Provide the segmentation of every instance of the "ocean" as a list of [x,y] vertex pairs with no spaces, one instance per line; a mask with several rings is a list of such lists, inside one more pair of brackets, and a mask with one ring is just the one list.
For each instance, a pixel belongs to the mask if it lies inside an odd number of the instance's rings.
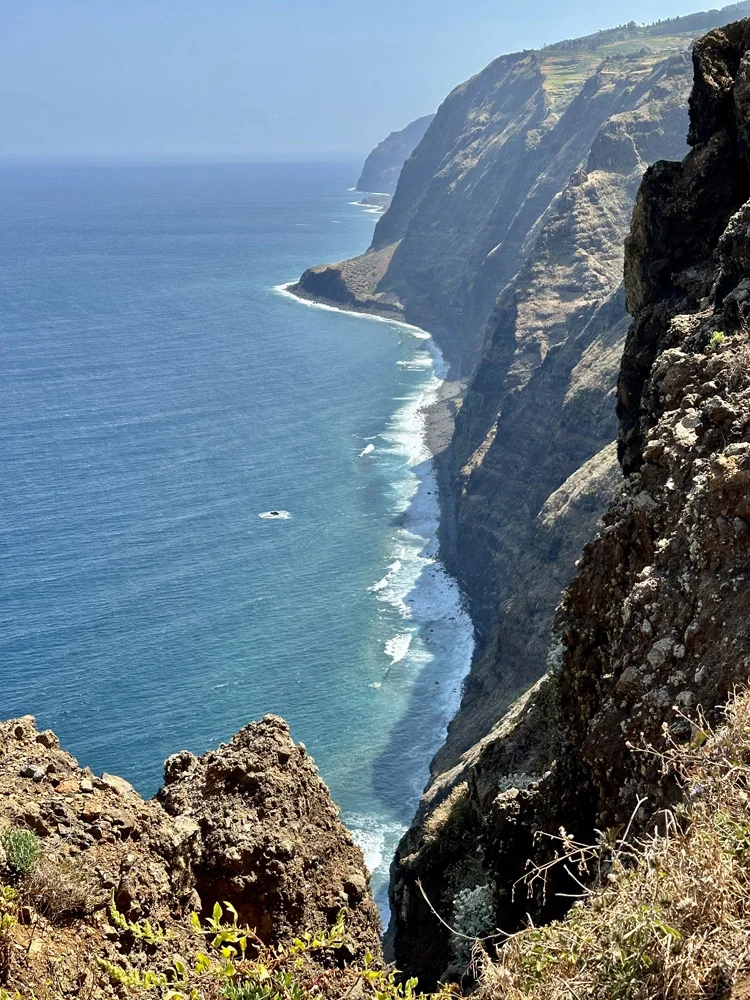
[[85,765],[123,775],[148,797],[160,786],[162,760],[183,747],[201,753],[268,712],[282,715],[311,753],[366,856],[379,904],[385,909],[388,864],[426,781],[430,757],[441,742],[471,656],[472,631],[457,590],[437,559],[438,508],[434,476],[422,436],[424,407],[434,396],[444,365],[434,342],[420,330],[301,303],[279,288],[311,264],[351,256],[367,247],[375,220],[350,190],[360,164],[334,163],[0,166],[0,457],[0,718],[32,713]]

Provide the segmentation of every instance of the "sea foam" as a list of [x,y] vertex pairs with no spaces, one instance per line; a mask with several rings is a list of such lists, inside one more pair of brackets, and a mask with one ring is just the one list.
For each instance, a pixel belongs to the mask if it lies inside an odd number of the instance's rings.
[[431,335],[419,327],[405,321],[377,315],[372,313],[344,308],[301,297],[289,290],[295,285],[297,281],[286,281],[272,287],[274,293],[291,299],[298,303],[308,307],[338,313],[343,313],[349,316],[356,316],[366,320],[384,323],[392,327],[406,330],[413,338],[421,340],[432,340]]
[[[462,682],[469,669],[474,643],[472,622],[464,606],[458,584],[446,571],[439,557],[438,529],[440,516],[436,476],[426,438],[427,411],[437,400],[440,388],[447,374],[447,365],[438,346],[428,332],[410,323],[299,297],[289,290],[295,282],[287,282],[274,286],[274,291],[308,307],[353,315],[406,331],[411,337],[424,342],[425,350],[403,363],[402,368],[429,375],[413,392],[404,398],[381,436],[385,446],[375,454],[403,459],[404,466],[391,483],[392,510],[399,523],[393,534],[386,575],[368,588],[378,600],[391,605],[402,618],[414,621],[417,627],[404,658],[423,671],[438,673],[440,718],[432,741],[436,750],[444,738],[448,723],[458,708]],[[413,782],[418,796],[428,774],[428,758]]]
[[[399,839],[429,777],[429,761],[445,739],[448,724],[459,706],[462,683],[470,665],[474,645],[473,628],[456,581],[447,573],[439,557],[438,531],[440,515],[436,475],[426,438],[427,412],[436,401],[447,370],[442,354],[429,333],[406,322],[299,298],[285,284],[274,287],[276,292],[312,308],[344,313],[388,325],[423,343],[423,348],[397,365],[415,378],[415,386],[400,399],[372,454],[372,468],[383,472],[393,524],[385,555],[385,574],[366,589],[383,610],[383,628],[391,627],[394,613],[404,626],[383,637],[381,647],[390,661],[367,685],[375,698],[387,698],[394,706],[394,726],[373,772],[373,786],[385,809],[379,814],[345,817],[374,875],[373,888],[386,921],[388,866]],[[394,823],[383,821],[392,815]]]
[[384,645],[384,650],[387,656],[389,656],[393,665],[399,662],[407,655],[412,639],[412,632],[403,632],[387,640]]

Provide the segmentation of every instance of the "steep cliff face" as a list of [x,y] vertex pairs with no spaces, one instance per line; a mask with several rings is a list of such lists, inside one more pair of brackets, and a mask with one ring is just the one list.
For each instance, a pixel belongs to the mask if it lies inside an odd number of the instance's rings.
[[525,262],[540,227],[574,170],[585,161],[598,130],[609,117],[636,105],[642,95],[638,91],[666,50],[684,47],[684,40],[666,39],[647,54],[632,55],[634,45],[613,43],[611,55],[621,55],[604,64],[605,51],[552,49],[503,57],[451,94],[440,108],[434,125],[405,168],[390,211],[377,225],[372,246],[376,250],[398,243],[377,291],[398,297],[408,318],[414,318],[436,335],[449,360],[463,373],[471,371],[480,356],[485,323],[499,293]]
[[638,184],[647,165],[660,157],[677,158],[684,155],[690,73],[688,47],[697,33],[727,15],[711,12],[644,28],[627,27],[532,52],[501,57],[449,96],[403,170],[392,205],[378,223],[370,251],[352,260],[308,269],[296,287],[299,293],[415,322],[432,331],[464,389],[452,444],[437,456],[443,511],[441,527],[442,553],[468,599],[477,634],[476,653],[461,707],[432,771],[453,766],[459,754],[487,732],[521,691],[543,673],[552,615],[579,553],[620,478],[608,446],[617,434],[613,393],[628,319],[621,285],[624,241]]
[[[589,156],[563,189],[538,235],[526,263],[502,291],[488,325],[484,352],[456,422],[449,474],[458,494],[453,545],[448,550],[450,565],[469,597],[477,633],[476,662],[438,767],[462,751],[500,717],[513,697],[542,674],[553,613],[584,543],[619,479],[609,444],[616,435],[614,388],[627,323],[622,286],[622,246],[642,172],[657,148],[672,156],[683,153],[690,60],[682,53],[658,64],[629,96],[635,108],[609,117],[594,139]],[[562,511],[554,496],[559,490],[570,497]]]
[[[699,15],[645,28],[620,28],[538,50],[502,56],[447,96],[421,142],[404,165],[390,209],[378,222],[369,253],[345,264],[341,284],[321,284],[321,271],[340,272],[338,265],[310,269],[300,280],[298,291],[365,308],[393,310],[433,333],[457,375],[470,373],[480,357],[486,323],[499,293],[525,262],[543,222],[574,171],[586,161],[600,129],[611,116],[636,108],[655,66],[671,54],[684,51],[701,28],[721,22],[709,15]],[[664,154],[658,123],[639,153],[649,162]]]
[[573,836],[590,842],[594,830],[622,829],[632,818],[636,832],[673,800],[678,786],[666,780],[657,757],[643,750],[664,740],[690,741],[700,709],[714,723],[734,685],[750,677],[750,633],[746,612],[750,549],[750,271],[750,167],[746,137],[750,135],[750,20],[711,32],[695,44],[689,155],[680,163],[659,163],[648,170],[640,188],[626,252],[626,297],[633,314],[619,378],[620,454],[627,480],[603,517],[600,533],[586,548],[559,611],[551,671],[488,735],[434,780],[394,862],[392,888],[395,956],[427,978],[461,967],[461,948],[434,916],[417,882],[447,922],[464,920],[469,900],[489,933],[496,925],[512,931],[529,911],[536,922],[554,916],[565,903],[554,890],[577,891],[553,875],[545,899],[527,899],[521,883],[527,859],[548,860],[551,849],[536,835],[565,828]]
[[104,974],[102,961],[126,974],[135,968],[169,976],[175,954],[189,968],[207,945],[205,936],[190,930],[189,913],[210,915],[215,904],[231,903],[268,946],[286,945],[305,931],[326,932],[342,912],[347,936],[327,964],[335,966],[379,954],[379,916],[371,896],[362,855],[341,823],[327,789],[303,747],[295,744],[284,721],[270,716],[241,730],[230,743],[199,758],[183,752],[166,761],[164,786],[155,801],[145,802],[125,780],[108,774],[98,777],[61,749],[53,732],[38,732],[31,716],[0,724],[0,919],[6,915],[4,882],[17,887],[18,848],[3,838],[6,831],[30,831],[38,837],[39,859],[19,888],[18,921],[0,934],[0,986],[42,998],[66,996],[107,997],[122,994],[112,973]]
[[357,191],[391,194],[395,191],[399,176],[404,164],[421,140],[433,119],[434,113],[417,119],[402,129],[391,133],[374,148],[366,159],[356,187]]

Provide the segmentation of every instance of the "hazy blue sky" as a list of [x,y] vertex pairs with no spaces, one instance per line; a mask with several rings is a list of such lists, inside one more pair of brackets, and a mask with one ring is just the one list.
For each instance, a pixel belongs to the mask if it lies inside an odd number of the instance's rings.
[[588,0],[368,0],[137,0],[0,0],[0,155],[180,155],[242,156],[270,152],[317,154],[366,151],[387,132],[435,109],[449,90],[499,54],[583,34],[630,20],[648,21],[711,7],[700,0],[621,0],[595,4]]

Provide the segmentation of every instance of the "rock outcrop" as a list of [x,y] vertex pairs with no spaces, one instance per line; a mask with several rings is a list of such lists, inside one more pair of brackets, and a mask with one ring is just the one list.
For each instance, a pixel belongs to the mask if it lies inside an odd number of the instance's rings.
[[400,130],[392,132],[373,149],[366,159],[356,187],[357,191],[385,194],[392,194],[395,190],[404,163],[419,143],[434,118],[434,113],[416,119]]
[[180,828],[195,830],[195,858],[192,866],[196,889],[206,910],[216,901],[230,901],[244,923],[255,928],[265,941],[279,942],[298,934],[300,928],[328,927],[343,910],[352,939],[359,943],[358,958],[368,949],[377,953],[378,915],[369,891],[369,882],[360,851],[339,819],[339,813],[305,748],[292,742],[287,724],[278,717],[270,716],[239,731],[228,744],[198,757],[183,751],[165,762],[165,781],[156,798]]
[[[304,747],[293,742],[283,720],[270,716],[241,730],[229,743],[198,758],[184,751],[168,759],[165,766],[165,784],[155,800],[146,803],[124,779],[111,775],[96,776],[61,749],[53,732],[37,732],[32,716],[0,723],[0,829],[30,830],[38,838],[40,857],[24,890],[23,921],[1,972],[11,971],[5,985],[35,996],[54,965],[60,996],[69,988],[72,995],[109,996],[109,986],[96,961],[100,959],[124,966],[157,968],[177,954],[188,964],[205,942],[190,932],[189,914],[209,915],[215,903],[235,905],[240,917],[269,945],[286,944],[305,931],[325,932],[343,912],[346,937],[335,958],[343,964],[380,953],[380,924],[361,853],[338,818],[338,812]],[[149,938],[117,925],[111,904],[124,922],[153,928],[157,938],[170,943],[162,956]],[[0,884],[9,859],[0,854]]]
[[598,536],[586,547],[558,613],[550,673],[449,770],[437,776],[425,796],[416,821],[400,847],[393,871],[394,946],[397,959],[429,979],[461,968],[461,947],[434,915],[417,883],[446,921],[460,924],[471,902],[486,931],[515,929],[528,911],[537,922],[555,915],[566,903],[555,891],[576,892],[551,876],[545,899],[527,899],[523,882],[528,857],[544,864],[551,852],[540,832],[560,829],[589,842],[595,830],[638,830],[673,802],[674,785],[665,782],[658,758],[647,750],[665,738],[689,742],[702,718],[714,724],[735,685],[750,678],[750,632],[745,611],[750,560],[750,212],[749,107],[746,97],[750,60],[750,20],[713,31],[696,43],[693,54],[695,80],[690,101],[690,152],[681,163],[659,163],[647,170],[639,192],[626,252],[625,292],[632,315],[618,383],[619,450],[626,481],[604,515]]

